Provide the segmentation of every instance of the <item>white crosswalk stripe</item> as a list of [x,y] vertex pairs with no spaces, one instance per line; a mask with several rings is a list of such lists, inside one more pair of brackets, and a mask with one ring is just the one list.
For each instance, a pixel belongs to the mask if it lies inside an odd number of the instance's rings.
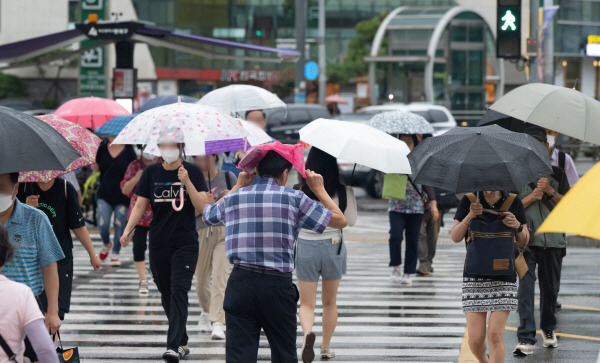
[[[332,345],[336,352],[335,362],[379,362],[383,361],[430,362],[455,362],[459,354],[465,328],[465,320],[461,310],[461,284],[464,247],[440,243],[434,263],[435,273],[428,277],[414,277],[412,287],[406,287],[390,281],[390,269],[387,265],[389,257],[387,242],[348,242],[348,273],[342,281],[338,296],[339,318]],[[67,346],[77,346],[85,363],[126,361],[159,362],[166,342],[167,321],[160,304],[160,296],[154,285],[150,282],[150,296],[139,297],[137,291],[138,280],[131,257],[131,247],[121,252],[122,266],[118,268],[105,266],[98,272],[92,272],[86,252],[76,243],[74,283],[71,311],[67,316],[61,330],[63,343]],[[194,287],[189,295],[190,306],[188,324],[191,354],[187,362],[223,362],[225,358],[225,342],[211,340],[210,334],[201,334],[197,326],[200,311]],[[316,348],[320,343],[322,309],[318,292],[317,299],[316,319],[314,331],[317,335]],[[262,334],[258,360],[269,361],[269,349],[266,337]],[[297,345],[302,346],[302,332],[299,326]],[[100,248],[99,235],[93,235],[95,247]]]

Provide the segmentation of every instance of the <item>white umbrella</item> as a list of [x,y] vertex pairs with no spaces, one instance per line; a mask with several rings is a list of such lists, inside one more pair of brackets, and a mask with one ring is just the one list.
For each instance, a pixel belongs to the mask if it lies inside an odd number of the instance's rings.
[[600,144],[600,103],[578,91],[569,88],[539,83],[534,83],[518,87],[505,95],[492,105],[490,109],[507,115],[522,121],[537,125],[591,143]]
[[428,121],[423,117],[412,112],[396,111],[390,111],[377,114],[370,119],[370,126],[390,134],[434,134],[434,129]]
[[273,140],[265,131],[255,124],[251,122],[245,120],[237,119],[248,133],[247,139],[249,144],[252,146],[272,142]]
[[359,123],[319,118],[300,129],[300,140],[310,145],[314,146],[335,157],[354,163],[363,165],[386,173],[411,174],[410,164],[407,157],[410,151],[408,147],[404,142],[370,126]]
[[276,95],[262,88],[250,85],[243,85],[231,85],[213,90],[200,99],[196,104],[211,106],[225,112],[238,113],[254,110],[261,110],[286,107],[286,104]]

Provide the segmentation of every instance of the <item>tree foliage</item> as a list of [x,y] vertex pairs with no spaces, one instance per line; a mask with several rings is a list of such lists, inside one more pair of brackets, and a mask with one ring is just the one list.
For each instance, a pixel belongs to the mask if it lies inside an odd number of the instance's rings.
[[[356,26],[356,36],[350,40],[348,47],[348,52],[341,63],[331,64],[327,65],[327,73],[330,82],[340,83],[342,84],[346,83],[354,77],[367,75],[368,65],[364,58],[370,54],[371,45],[377,31],[387,13],[384,13],[377,17],[359,22]],[[380,48],[385,49],[385,44]]]
[[10,74],[0,73],[0,99],[7,98],[13,98],[28,97],[27,86],[20,78]]

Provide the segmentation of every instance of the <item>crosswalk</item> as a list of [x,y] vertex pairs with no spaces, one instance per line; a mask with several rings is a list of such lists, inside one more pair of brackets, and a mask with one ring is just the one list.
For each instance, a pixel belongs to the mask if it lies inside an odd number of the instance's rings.
[[[412,287],[403,287],[389,279],[387,243],[348,241],[348,273],[342,281],[338,294],[339,319],[332,345],[336,352],[335,362],[369,362],[394,361],[419,362],[457,362],[465,328],[465,320],[461,308],[462,262],[464,258],[464,247],[441,243],[434,263],[435,273],[429,277],[414,278]],[[119,269],[103,266],[100,272],[92,272],[87,255],[80,245],[76,245],[74,281],[71,311],[66,318],[60,333],[65,346],[78,346],[83,362],[158,362],[165,346],[167,322],[161,307],[159,293],[151,282],[149,297],[139,297],[137,291],[138,280],[131,257],[131,248],[124,249],[121,253],[123,264]],[[211,340],[210,334],[200,334],[197,324],[201,313],[194,288],[189,294],[190,306],[188,324],[191,354],[187,362],[223,362],[225,358],[225,342]],[[269,350],[267,341],[263,334],[260,345],[259,361],[269,361]],[[317,348],[320,342],[322,308],[318,304],[314,331],[317,335]],[[93,235],[95,247],[100,248],[99,236]],[[302,332],[299,326],[297,345],[301,345]]]

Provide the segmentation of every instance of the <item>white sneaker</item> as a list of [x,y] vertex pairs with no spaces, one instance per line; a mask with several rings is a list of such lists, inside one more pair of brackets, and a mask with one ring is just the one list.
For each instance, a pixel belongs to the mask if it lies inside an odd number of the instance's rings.
[[514,348],[513,353],[513,355],[518,356],[524,356],[531,355],[534,351],[534,345],[527,343],[520,343]]
[[139,291],[139,296],[148,296],[149,294],[149,285],[147,280],[140,280],[139,284],[138,293]]
[[557,343],[557,338],[554,332],[555,331],[542,331],[543,341],[543,346],[546,347],[556,348],[558,344]]
[[202,312],[200,317],[199,324],[200,331],[204,333],[213,331],[212,330],[212,326],[211,322],[209,318],[209,313],[203,312]]
[[400,281],[401,277],[400,269],[398,268],[393,268],[392,272],[390,277],[393,282],[397,282]]
[[216,322],[212,325],[212,332],[211,336],[212,340],[224,340],[225,336],[224,325],[220,323]]
[[113,267],[120,267],[121,265],[121,263],[119,259],[119,255],[114,253],[110,255],[110,266]]
[[407,274],[405,273],[400,280],[401,285],[412,286],[412,276],[411,274]]
[[325,348],[321,347],[320,352],[322,360],[323,359],[331,359],[335,358],[335,353],[332,347]]

